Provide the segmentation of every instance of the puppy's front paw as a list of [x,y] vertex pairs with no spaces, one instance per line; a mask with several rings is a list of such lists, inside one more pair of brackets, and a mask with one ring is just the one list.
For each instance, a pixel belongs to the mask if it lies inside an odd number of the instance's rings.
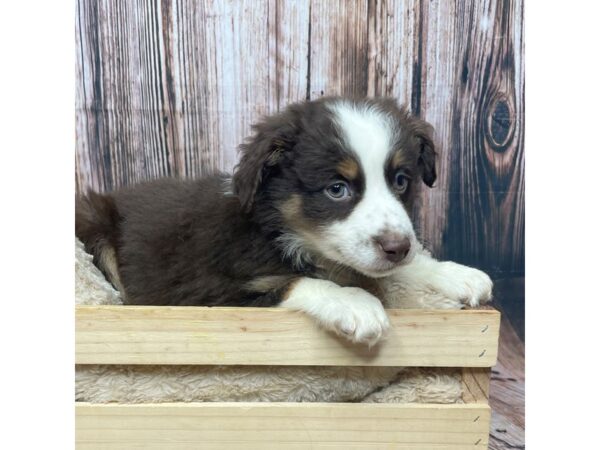
[[327,304],[319,318],[321,323],[328,329],[357,343],[363,343],[371,346],[377,343],[385,334],[391,325],[379,299],[360,288],[347,287],[339,289],[339,294],[334,298],[326,300]]
[[456,300],[468,306],[475,307],[490,301],[492,297],[492,293],[493,283],[489,276],[480,270],[452,262],[440,262],[438,268],[432,276],[430,283],[431,287],[448,297]]

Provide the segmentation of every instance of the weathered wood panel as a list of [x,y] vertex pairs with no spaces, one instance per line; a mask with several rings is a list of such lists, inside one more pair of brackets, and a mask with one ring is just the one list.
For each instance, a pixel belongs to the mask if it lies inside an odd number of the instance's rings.
[[439,179],[434,189],[422,189],[422,200],[416,206],[416,225],[423,240],[439,256],[472,264],[496,273],[522,275],[524,271],[523,100],[524,91],[522,21],[523,0],[442,1],[359,0],[355,2],[316,0],[285,1],[281,0],[138,0],[127,2],[112,0],[78,0],[76,29],[77,51],[77,128],[76,175],[78,192],[90,186],[101,191],[163,175],[196,176],[212,171],[232,169],[237,159],[236,149],[259,116],[276,111],[293,101],[330,94],[391,95],[434,124],[440,158]]
[[524,82],[522,52],[522,0],[489,0],[457,2],[423,2],[422,16],[427,23],[423,25],[422,46],[424,66],[419,113],[435,125],[441,158],[439,188],[426,193],[421,210],[423,233],[430,241],[433,248],[448,258],[484,267],[493,271],[522,273],[524,256],[524,173],[523,162]]
[[77,131],[77,187],[80,192],[88,187],[103,191],[143,180],[166,175],[196,176],[217,170],[231,170],[236,160],[236,147],[250,131],[250,125],[262,115],[271,113],[287,103],[305,98],[306,88],[309,6],[308,2],[254,1],[199,1],[189,0],[120,2],[116,0],[82,1],[77,2],[77,70],[78,78],[76,111]]
[[418,52],[419,39],[418,14],[419,0],[404,1],[398,0],[364,0],[353,2],[340,0],[331,2],[315,1],[311,2],[310,63],[309,94],[310,98],[317,98],[324,95],[393,96],[401,103],[410,105],[415,62]]
[[328,1],[312,1],[310,21],[311,26],[310,39],[310,62],[309,95],[310,99],[325,95],[365,95],[367,90],[368,44],[367,32],[368,24],[367,20],[368,2],[364,0],[352,2],[341,0]]

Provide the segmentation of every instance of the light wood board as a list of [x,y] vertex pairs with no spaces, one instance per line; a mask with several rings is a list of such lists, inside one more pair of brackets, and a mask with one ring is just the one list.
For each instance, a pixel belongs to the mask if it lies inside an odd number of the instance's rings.
[[364,366],[398,366],[491,367],[496,363],[500,314],[493,310],[447,311],[387,310],[393,327],[386,340],[370,349],[366,346],[353,344],[342,338],[318,328],[314,320],[300,313],[280,308],[240,308],[113,306],[78,306],[76,310],[76,364],[132,364],[269,365]]
[[444,405],[407,404],[279,403],[206,403],[123,405],[108,404],[104,405],[82,403],[76,405],[76,440],[78,449],[95,449],[99,448],[122,449],[140,448],[151,449],[302,449],[365,449],[386,448],[420,450],[487,449],[490,415],[489,406],[481,404]]

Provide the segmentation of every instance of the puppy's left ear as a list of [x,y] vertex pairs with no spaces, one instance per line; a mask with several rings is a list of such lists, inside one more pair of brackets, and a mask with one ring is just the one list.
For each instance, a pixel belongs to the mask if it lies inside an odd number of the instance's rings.
[[284,152],[293,147],[296,133],[295,121],[289,107],[287,111],[265,119],[261,122],[253,126],[254,134],[248,141],[240,146],[241,158],[234,170],[233,179],[233,191],[240,201],[243,211],[248,212],[252,210],[257,192],[261,186],[280,161]]
[[433,127],[427,122],[420,119],[416,119],[415,134],[417,138],[419,148],[418,165],[421,170],[422,180],[428,187],[432,187],[437,177],[436,169],[435,165],[436,161],[436,153],[433,141]]

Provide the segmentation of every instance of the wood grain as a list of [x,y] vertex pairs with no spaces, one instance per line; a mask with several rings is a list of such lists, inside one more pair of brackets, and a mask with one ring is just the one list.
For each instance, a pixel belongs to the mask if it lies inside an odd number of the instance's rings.
[[311,2],[310,65],[310,83],[307,96],[312,99],[325,95],[376,96],[391,96],[397,98],[400,103],[410,104],[413,78],[414,59],[418,53],[418,0],[405,2],[398,0],[364,0],[353,2],[338,0],[333,2],[315,1]]
[[357,449],[375,449],[388,448],[418,450],[461,450],[469,448],[487,449],[490,414],[489,406],[480,404],[463,405],[389,404],[255,403],[198,403],[176,404],[126,405],[104,404],[76,404],[76,444],[79,449],[93,448],[212,449]]
[[501,325],[501,337],[499,347],[498,363],[492,370],[491,378],[490,399],[489,404],[493,410],[490,440],[490,450],[500,450],[525,449],[525,375],[524,371],[525,363],[524,344],[504,316]]
[[462,396],[463,401],[470,403],[482,403],[487,404],[489,399],[490,369],[488,368],[481,368],[463,367],[461,380],[463,393]]
[[278,308],[100,306],[77,306],[76,311],[76,364],[180,364],[356,366],[395,366],[492,367],[496,362],[500,313],[493,310],[447,311],[387,310],[392,326],[387,339],[374,348],[353,344],[347,340],[318,328],[314,320],[301,313]]
[[420,79],[420,68],[418,62],[420,41],[420,23],[419,10],[420,0],[370,0],[368,6],[368,43],[367,90],[363,94],[370,96],[390,96],[396,98],[400,104],[411,106],[414,83]]
[[349,2],[342,0],[335,0],[330,2],[316,1],[311,2],[311,11],[310,22],[311,26],[310,41],[310,83],[308,91],[308,96],[313,99],[323,95],[341,95],[360,96],[366,94],[368,79],[367,75],[368,47],[367,31],[368,23],[365,19],[368,12],[368,2],[364,0]]
[[166,176],[192,177],[219,170],[231,170],[237,159],[236,148],[249,133],[252,123],[292,101],[304,99],[306,91],[309,1],[288,2],[274,1],[203,1],[185,0],[133,2],[79,0],[77,6],[77,94],[76,113],[77,133],[76,170],[77,188],[80,193],[89,187],[103,192],[143,180]]
[[[524,225],[523,147],[524,95],[522,21],[522,1],[488,0],[457,2],[424,2],[423,7],[424,26],[423,49],[428,66],[437,68],[425,72],[420,113],[434,124],[442,151],[439,190],[427,193],[421,210],[424,233],[431,241],[432,246],[447,258],[483,267],[492,272],[523,273]],[[437,210],[446,214],[431,214]]]
[[358,0],[354,2],[319,0],[180,0],[120,2],[116,0],[78,0],[76,15],[76,185],[79,193],[90,187],[102,191],[161,176],[194,177],[217,170],[231,170],[237,161],[236,148],[250,132],[250,125],[263,115],[275,112],[292,102],[332,94],[393,96],[434,125],[439,156],[439,178],[434,189],[422,189],[422,199],[415,205],[416,225],[420,236],[436,255],[480,267],[495,274],[524,275],[524,125],[523,0],[440,1]]

